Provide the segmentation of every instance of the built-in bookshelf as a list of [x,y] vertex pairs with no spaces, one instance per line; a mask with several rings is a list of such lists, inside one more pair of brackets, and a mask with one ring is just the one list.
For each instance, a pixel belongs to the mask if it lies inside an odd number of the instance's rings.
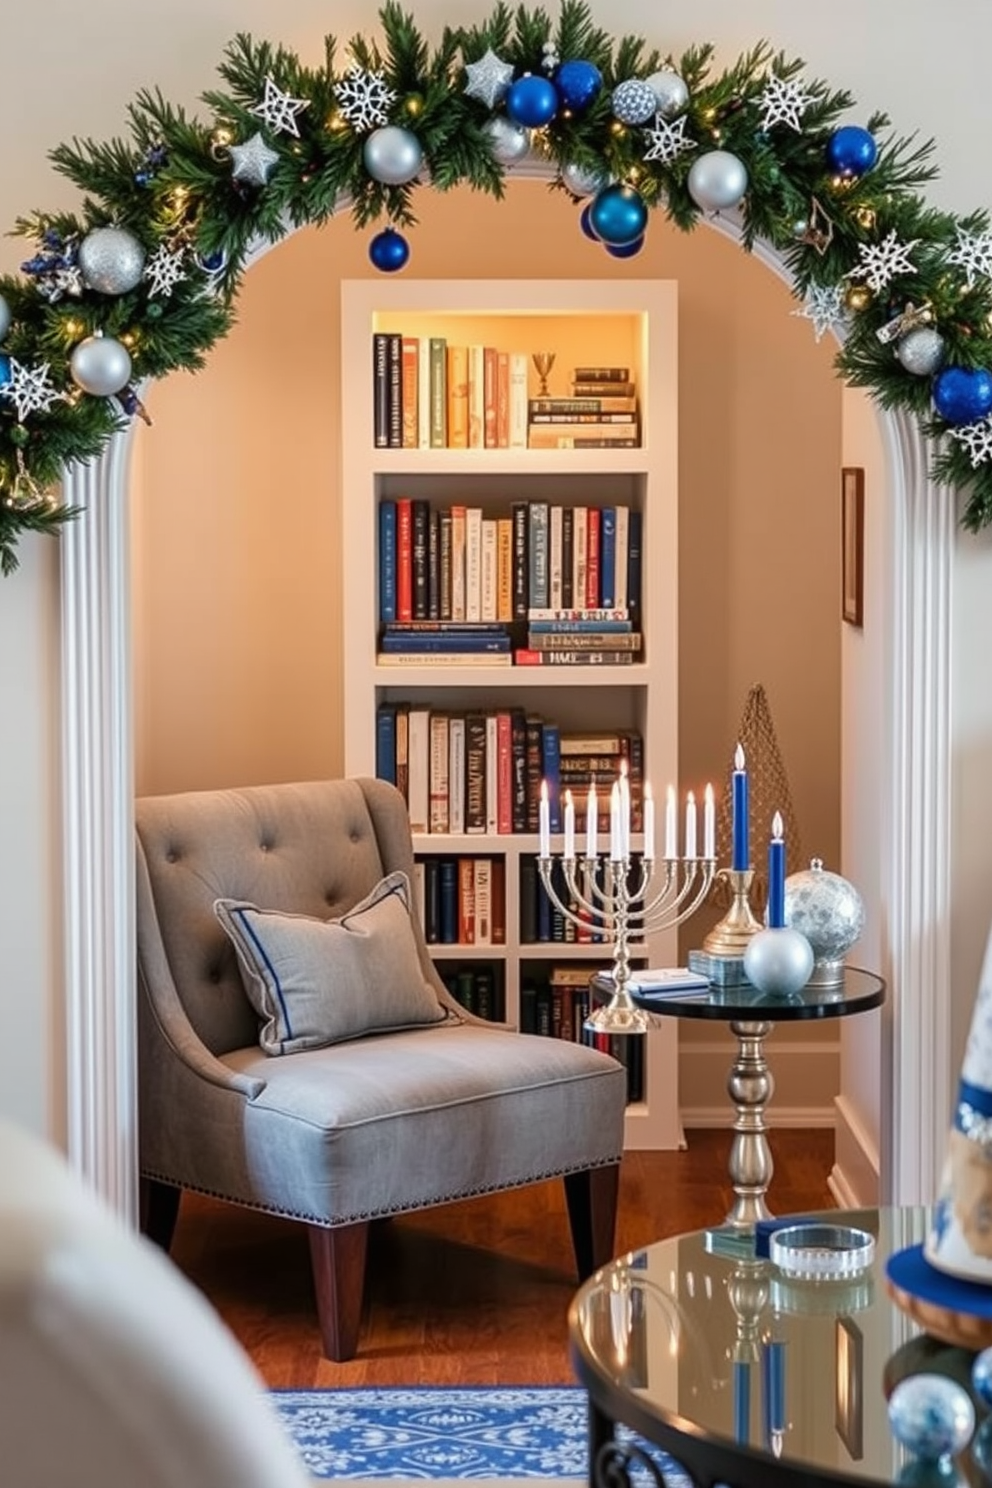
[[[408,797],[417,863],[417,896],[431,952],[448,988],[472,1010],[548,1036],[580,1037],[587,977],[610,961],[608,943],[563,924],[542,902],[534,865],[538,848],[536,793],[545,777],[552,782],[554,851],[566,788],[583,804],[590,780],[601,786],[604,813],[613,767],[623,758],[631,780],[633,851],[639,850],[637,807],[645,780],[658,792],[677,779],[677,339],[675,284],[655,281],[428,281],[381,279],[342,284],[344,735],[346,774],[393,778]],[[628,1147],[663,1148],[679,1145],[676,1022],[632,1049],[614,1045],[629,1067]],[[669,931],[636,948],[641,964],[675,964],[677,940]],[[544,393],[534,354],[555,353]]]

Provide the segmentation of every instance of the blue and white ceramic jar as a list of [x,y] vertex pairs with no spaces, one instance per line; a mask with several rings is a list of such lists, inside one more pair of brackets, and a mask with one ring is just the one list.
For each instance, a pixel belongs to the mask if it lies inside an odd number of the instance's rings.
[[790,875],[785,882],[785,924],[804,935],[812,947],[815,962],[809,980],[810,985],[821,987],[837,986],[843,981],[845,956],[862,934],[865,921],[864,903],[857,889],[841,875],[825,870],[821,859],[813,858],[809,869]]

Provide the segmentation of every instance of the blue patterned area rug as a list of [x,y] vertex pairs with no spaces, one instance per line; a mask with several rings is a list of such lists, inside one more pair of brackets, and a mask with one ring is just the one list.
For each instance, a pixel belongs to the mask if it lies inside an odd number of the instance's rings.
[[[587,1393],[576,1387],[479,1387],[447,1388],[349,1388],[315,1391],[273,1391],[273,1400],[311,1476],[317,1479],[587,1479]],[[668,1472],[676,1466],[653,1448],[655,1458]],[[672,1482],[686,1481],[677,1470]]]

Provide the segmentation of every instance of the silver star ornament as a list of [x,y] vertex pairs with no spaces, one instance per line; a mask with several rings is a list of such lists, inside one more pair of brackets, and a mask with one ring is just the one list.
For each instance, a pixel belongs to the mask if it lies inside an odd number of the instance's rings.
[[477,99],[491,109],[497,105],[505,95],[513,79],[514,69],[512,64],[503,62],[490,48],[478,61],[464,65],[468,81],[464,90],[466,95]]
[[278,152],[267,146],[261,133],[257,132],[244,143],[230,146],[230,156],[233,163],[232,179],[251,186],[264,187],[280,158]]

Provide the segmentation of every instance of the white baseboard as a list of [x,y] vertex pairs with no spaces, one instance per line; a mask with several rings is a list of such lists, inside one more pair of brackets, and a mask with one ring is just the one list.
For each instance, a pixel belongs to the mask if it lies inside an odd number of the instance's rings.
[[839,1206],[845,1208],[859,1208],[872,1207],[879,1203],[881,1190],[880,1177],[880,1158],[877,1144],[866,1130],[857,1113],[843,1095],[838,1095],[834,1102],[835,1144],[835,1162],[828,1180],[828,1185]]
[[[769,1128],[834,1128],[836,1118],[833,1106],[819,1107],[777,1106],[773,1103],[766,1111],[766,1123]],[[721,1106],[690,1106],[682,1105],[680,1113],[681,1123],[684,1129],[701,1128],[731,1128],[733,1119],[733,1109],[728,1102]]]

